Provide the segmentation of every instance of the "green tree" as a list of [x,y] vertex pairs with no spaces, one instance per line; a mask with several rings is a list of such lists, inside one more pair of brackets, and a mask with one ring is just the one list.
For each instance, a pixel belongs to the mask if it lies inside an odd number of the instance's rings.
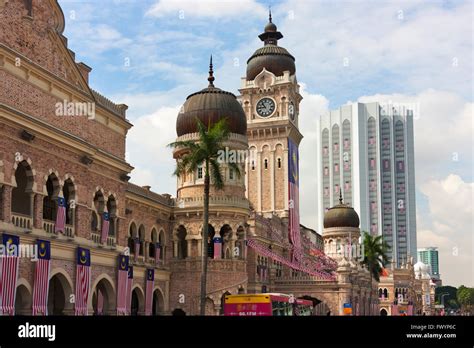
[[[363,260],[361,261],[362,265],[366,266],[370,273],[371,278],[371,290],[372,288],[373,278],[378,282],[380,281],[380,275],[384,266],[389,263],[388,254],[389,246],[383,239],[381,235],[377,236],[373,236],[367,232],[363,232],[363,237],[362,244],[363,248],[364,256]],[[369,300],[372,304],[372,290],[371,291]]]
[[[208,242],[209,210],[209,196],[211,183],[216,189],[221,190],[224,186],[224,181],[221,172],[221,163],[218,156],[225,150],[224,142],[230,137],[230,132],[227,126],[226,120],[222,119],[213,125],[206,126],[198,119],[196,119],[199,136],[198,140],[182,141],[173,142],[168,146],[174,149],[182,149],[183,153],[178,160],[174,174],[178,177],[186,173],[195,173],[202,164],[204,172],[204,188],[203,197],[204,201],[203,214],[202,249],[202,267],[201,278],[200,301],[200,314],[205,316],[205,307],[207,292],[207,276]],[[235,163],[227,163],[228,167],[233,170],[240,177],[240,167]]]
[[[457,304],[453,307],[451,306],[453,302],[450,300],[454,300],[456,303],[457,295],[457,290],[455,287],[451,286],[440,286],[435,289],[435,297],[436,303],[441,304],[442,302],[442,297],[444,298],[444,302],[445,306],[451,308],[455,308],[459,307]],[[443,295],[446,294],[448,295]]]
[[462,285],[458,288],[457,293],[457,300],[461,307],[463,311],[468,311],[470,312],[474,303],[474,288],[469,288]]

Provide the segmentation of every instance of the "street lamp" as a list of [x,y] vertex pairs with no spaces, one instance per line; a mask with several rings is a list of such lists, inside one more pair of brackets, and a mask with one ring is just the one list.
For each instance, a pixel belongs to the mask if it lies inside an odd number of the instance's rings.
[[443,306],[444,308],[444,296],[449,295],[449,293],[444,293],[440,295],[441,299],[441,303]]

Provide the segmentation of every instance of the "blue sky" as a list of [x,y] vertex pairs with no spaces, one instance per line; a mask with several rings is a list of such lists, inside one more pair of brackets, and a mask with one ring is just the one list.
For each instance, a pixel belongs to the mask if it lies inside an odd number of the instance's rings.
[[304,99],[301,106],[301,127],[305,136],[301,146],[302,196],[302,223],[315,227],[315,165],[312,150],[316,141],[315,120],[320,114],[350,101],[370,101],[419,102],[421,110],[420,119],[415,121],[418,245],[423,246],[435,245],[440,248],[441,275],[447,283],[474,285],[473,230],[473,159],[472,144],[473,125],[472,36],[473,9],[470,1],[354,1],[312,1],[306,0],[266,1],[244,0],[199,1],[183,0],[105,0],[101,1],[59,0],[66,19],[65,35],[77,58],[93,68],[90,78],[91,86],[118,103],[129,104],[128,118],[135,124],[128,137],[127,158],[134,167],[132,180],[142,185],[151,184],[154,191],[175,193],[175,180],[171,175],[173,164],[170,152],[164,146],[175,138],[174,125],[179,108],[188,94],[206,86],[209,55],[214,55],[216,86],[237,93],[241,77],[245,75],[246,60],[261,44],[258,37],[267,21],[268,4],[272,6],[274,21],[285,37],[279,42],[296,57],[298,80],[302,86]]

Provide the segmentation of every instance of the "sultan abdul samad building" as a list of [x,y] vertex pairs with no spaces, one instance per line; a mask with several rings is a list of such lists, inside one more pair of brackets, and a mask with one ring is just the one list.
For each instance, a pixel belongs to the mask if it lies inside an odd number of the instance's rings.
[[[92,68],[77,62],[63,34],[65,22],[61,9],[55,0],[32,1],[0,0],[0,233],[19,237],[20,243],[33,245],[37,239],[49,241],[51,246],[51,262],[47,306],[49,314],[74,314],[74,304],[70,299],[76,288],[77,247],[90,249],[91,266],[90,295],[87,302],[89,315],[98,311],[98,292],[102,298],[101,311],[105,314],[116,315],[118,258],[129,247],[134,278],[128,307],[132,314],[145,314],[146,269],[154,269],[153,314],[197,314],[199,310],[203,197],[203,170],[178,178],[176,199],[127,182],[132,168],[125,160],[126,135],[132,125],[126,118],[127,105],[113,103],[90,87],[87,79]],[[299,107],[302,99],[296,77],[295,58],[277,42],[283,37],[271,19],[260,36],[264,44],[250,56],[238,97],[215,86],[211,70],[207,87],[188,96],[176,122],[177,140],[197,139],[196,118],[212,123],[226,116],[232,133],[226,145],[232,150],[252,150],[256,155],[241,167],[244,174],[240,177],[224,166],[225,188],[219,191],[212,189],[210,201],[210,235],[207,314],[221,314],[224,294],[279,292],[313,299],[319,314],[343,315],[343,303],[352,303],[353,314],[372,314],[378,309],[377,283],[371,285],[369,273],[355,262],[332,252],[335,246],[350,239],[355,246],[359,238],[359,217],[353,209],[341,202],[326,213],[322,235],[299,224],[298,209],[298,147],[303,137],[299,129]],[[32,314],[35,262],[21,257],[16,288],[15,314]],[[94,105],[94,117],[58,115],[57,104]],[[64,231],[56,231],[60,197],[66,201]],[[108,212],[109,229],[105,239],[101,234],[105,217]],[[177,161],[186,149],[177,149],[173,154]]]

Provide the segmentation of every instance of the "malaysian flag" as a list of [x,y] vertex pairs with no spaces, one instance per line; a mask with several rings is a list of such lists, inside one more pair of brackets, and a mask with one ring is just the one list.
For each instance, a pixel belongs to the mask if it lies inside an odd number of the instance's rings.
[[108,212],[104,212],[103,215],[102,225],[101,236],[101,243],[104,244],[107,242],[107,238],[109,233],[110,220],[110,216]]
[[161,245],[158,241],[156,244],[155,242],[155,264],[158,265],[160,264],[161,260]]
[[140,248],[140,242],[139,238],[135,238],[134,241],[134,261],[136,262],[138,259]]
[[120,255],[118,258],[118,265],[117,288],[117,315],[125,315],[127,312],[127,292],[128,284],[129,260],[129,256]]
[[77,252],[76,278],[75,301],[75,315],[88,315],[88,300],[90,288],[91,271],[90,268],[91,263],[90,254],[90,250],[84,248],[78,247]]
[[3,234],[3,245],[6,251],[6,255],[2,255],[0,258],[0,313],[11,315],[15,315],[15,298],[18,275],[19,259],[18,254],[20,238],[18,236]]
[[133,266],[129,266],[128,268],[128,272],[126,292],[126,312],[129,316],[131,313],[131,302],[132,296],[133,276]]
[[47,311],[48,297],[49,285],[49,281],[51,258],[50,242],[43,240],[37,240],[38,255],[38,259],[36,263],[35,272],[32,309],[33,309],[33,315],[48,315]]
[[288,138],[289,158],[289,228],[289,238],[294,248],[293,256],[300,260],[300,250],[301,248],[300,235],[299,200],[299,169],[298,164],[299,162],[298,147]]
[[64,233],[65,228],[66,216],[66,200],[62,197],[58,197],[58,206],[55,225],[55,233],[59,232]]
[[154,269],[147,269],[146,278],[146,292],[145,311],[145,315],[149,316],[152,315],[153,294],[154,286]]
[[218,237],[214,237],[213,239],[214,247],[214,256],[213,254],[214,259],[221,259],[222,251],[222,238]]

